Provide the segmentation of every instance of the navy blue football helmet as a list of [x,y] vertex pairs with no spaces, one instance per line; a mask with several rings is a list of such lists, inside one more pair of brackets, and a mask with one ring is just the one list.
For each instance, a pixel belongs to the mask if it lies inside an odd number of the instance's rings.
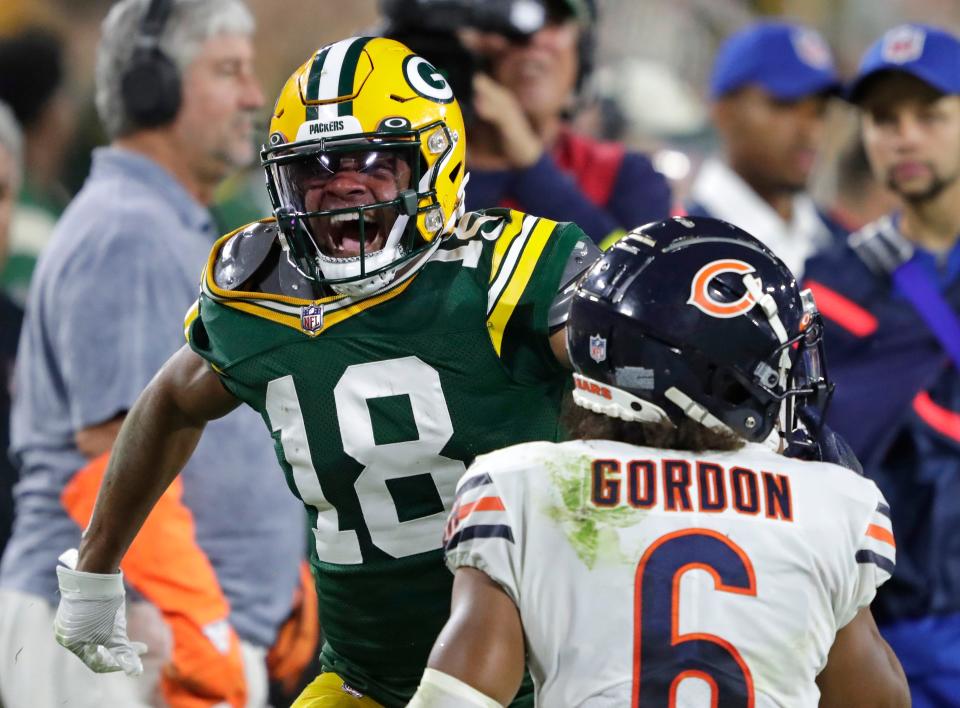
[[768,248],[744,231],[726,222],[704,217],[679,217],[636,228],[611,247],[582,278],[572,299],[567,327],[567,347],[575,372],[574,401],[588,409],[628,420],[657,422],[665,418],[677,424],[686,416],[710,428],[729,430],[745,440],[779,446],[781,435],[797,443],[796,407],[813,406],[822,413],[833,390],[825,371],[821,345],[822,323],[809,290],[801,292],[792,273]]

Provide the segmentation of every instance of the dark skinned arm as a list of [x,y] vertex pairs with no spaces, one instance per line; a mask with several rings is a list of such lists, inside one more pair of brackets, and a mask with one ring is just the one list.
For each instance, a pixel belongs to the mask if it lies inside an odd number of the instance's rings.
[[185,346],[168,360],[140,396],[124,420],[111,454],[109,464],[98,494],[91,521],[80,544],[77,570],[95,573],[116,573],[122,558],[156,502],[183,467],[195,448],[207,421],[224,416],[239,405],[239,401],[224,388],[217,375],[202,358]]
[[820,708],[840,708],[854,706],[861,708],[909,708],[911,700],[907,682],[900,663],[890,647],[880,635],[869,607],[863,607],[855,618],[838,632],[828,656],[827,665],[816,679],[821,692]]
[[569,359],[566,344],[566,330],[565,327],[550,335],[550,343],[551,349],[558,362],[567,369],[572,369],[572,365]]
[[518,609],[509,596],[482,571],[463,566],[456,571],[453,589],[450,617],[436,640],[428,661],[428,667],[454,677],[504,705],[509,705],[520,686],[525,666],[525,643]]

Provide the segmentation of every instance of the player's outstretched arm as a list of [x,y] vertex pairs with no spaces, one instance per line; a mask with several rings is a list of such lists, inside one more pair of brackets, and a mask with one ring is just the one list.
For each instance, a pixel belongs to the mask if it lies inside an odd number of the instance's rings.
[[461,567],[456,571],[451,602],[451,615],[436,641],[429,658],[427,671],[417,693],[410,704],[410,708],[448,708],[470,706],[492,708],[509,704],[520,687],[525,663],[525,646],[519,613],[511,598],[483,572],[469,567]]
[[572,369],[566,344],[566,329],[564,328],[550,335],[550,343],[551,349],[557,360],[561,365],[568,369]]
[[115,573],[124,554],[157,500],[181,470],[196,446],[206,422],[225,415],[239,405],[239,401],[224,388],[217,375],[202,358],[185,346],[169,359],[139,397],[127,416],[114,445],[89,526],[80,545],[77,570],[94,573]]
[[907,682],[899,661],[878,630],[869,607],[863,607],[853,620],[838,632],[828,657],[827,665],[816,679],[821,692],[820,708],[838,708],[852,706],[863,708],[909,708],[911,700]]

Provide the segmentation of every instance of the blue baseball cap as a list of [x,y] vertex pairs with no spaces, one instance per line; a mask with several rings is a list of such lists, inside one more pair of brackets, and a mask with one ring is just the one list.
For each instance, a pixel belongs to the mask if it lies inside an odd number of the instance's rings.
[[710,81],[710,94],[713,99],[720,98],[747,85],[756,84],[778,100],[792,101],[823,92],[840,92],[841,84],[829,46],[818,32],[802,25],[776,21],[762,21],[750,25],[729,37],[721,46],[716,56]]
[[921,24],[904,24],[891,29],[872,44],[863,57],[856,75],[847,88],[846,97],[856,103],[861,97],[861,91],[867,79],[882,71],[896,71],[906,73],[919,79],[945,94],[960,94],[960,39],[943,29]]

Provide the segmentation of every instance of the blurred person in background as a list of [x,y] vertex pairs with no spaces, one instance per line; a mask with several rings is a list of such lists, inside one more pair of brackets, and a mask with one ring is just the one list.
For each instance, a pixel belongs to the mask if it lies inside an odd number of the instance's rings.
[[[141,391],[183,340],[183,316],[197,296],[197,280],[214,236],[208,206],[217,184],[253,159],[253,117],[264,101],[253,71],[253,18],[241,0],[124,0],[113,6],[103,24],[96,69],[96,103],[111,144],[94,152],[91,174],[57,225],[33,277],[16,368],[11,432],[12,450],[19,465],[14,529],[0,565],[0,701],[7,708],[168,705],[174,708],[266,706],[267,664],[293,672],[292,656],[307,661],[314,648],[306,634],[301,643],[282,641],[288,656],[266,656],[271,645],[298,628],[293,596],[310,580],[301,574],[306,531],[303,512],[275,478],[270,439],[257,415],[242,410],[212,424],[180,481],[167,492],[124,562],[124,578],[138,592],[129,613],[130,633],[152,645],[144,676],[135,681],[121,672],[97,676],[55,641],[50,630],[58,595],[58,572],[66,579],[60,595],[86,588],[89,578],[71,571],[69,554],[57,569],[58,555],[80,543],[118,428]],[[316,612],[307,624],[316,640]],[[312,602],[313,590],[299,595]]]
[[721,144],[720,155],[706,159],[692,185],[686,210],[691,214],[718,217],[757,235],[798,277],[807,258],[847,233],[816,206],[806,190],[822,142],[827,103],[840,84],[829,47],[819,33],[804,26],[783,22],[766,21],[751,24],[726,40],[716,56],[710,81],[711,116]]
[[[9,443],[9,432],[10,396],[15,356],[22,318],[22,309],[0,288],[0,555],[9,537],[13,516],[12,488],[16,478],[16,472],[7,454]],[[0,101],[0,270],[6,258],[11,217],[22,174],[22,137],[13,111]]]
[[850,232],[856,231],[897,207],[898,201],[896,197],[885,185],[878,181],[872,171],[864,147],[859,129],[852,137],[851,142],[839,153],[835,167],[835,194],[828,211],[829,216],[846,230]]
[[831,376],[838,384],[828,419],[847,439],[890,504],[893,529],[898,541],[896,570],[873,604],[879,627],[902,662],[916,708],[960,706],[960,374],[960,71],[960,38],[931,26],[903,25],[888,31],[867,50],[847,94],[860,109],[864,146],[874,177],[899,197],[901,207],[855,233],[808,264],[807,281],[827,322],[827,345]]
[[479,56],[481,69],[472,79],[472,118],[466,127],[470,135],[468,209],[509,206],[559,221],[571,221],[578,224],[598,245],[606,246],[628,229],[669,216],[671,201],[669,185],[645,155],[629,151],[620,143],[596,141],[571,129],[567,120],[575,105],[577,93],[592,60],[596,4],[590,0],[545,0],[546,19],[541,27],[527,36],[471,31],[463,33],[464,44]]
[[21,125],[24,138],[24,179],[14,212],[11,228],[10,251],[6,265],[0,273],[0,284],[21,303],[25,301],[30,278],[39,256],[51,237],[56,222],[69,200],[69,195],[61,180],[66,154],[74,135],[76,108],[66,90],[65,48],[61,37],[52,30],[39,27],[27,27],[0,39],[0,100],[9,103]]

